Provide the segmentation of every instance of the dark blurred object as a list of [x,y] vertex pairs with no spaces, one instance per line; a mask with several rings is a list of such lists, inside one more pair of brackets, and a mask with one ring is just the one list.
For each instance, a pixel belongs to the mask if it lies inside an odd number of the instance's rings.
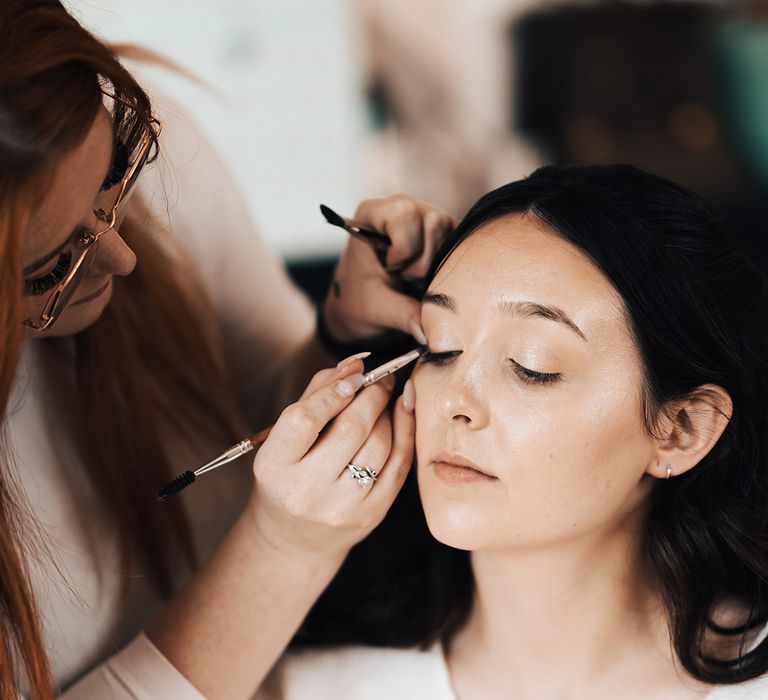
[[631,4],[608,2],[536,10],[514,23],[511,30],[511,59],[517,73],[512,126],[530,137],[558,164],[626,162],[641,166],[698,192],[730,225],[747,248],[768,268],[764,227],[766,208],[757,185],[727,135],[721,103],[716,48],[718,33],[728,17],[721,5],[674,2]]
[[324,297],[335,268],[338,258],[334,257],[320,258],[289,262],[287,266],[288,273],[297,286],[301,288],[317,306]]

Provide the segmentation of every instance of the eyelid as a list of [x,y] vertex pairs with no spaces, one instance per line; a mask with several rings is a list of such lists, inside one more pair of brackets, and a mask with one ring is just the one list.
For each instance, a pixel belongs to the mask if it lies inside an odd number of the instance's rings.
[[46,273],[41,272],[45,267],[63,253],[67,247],[74,244],[81,237],[90,233],[94,233],[92,229],[86,226],[78,226],[62,244],[44,256],[40,261],[25,268],[22,273],[25,280],[30,279],[30,275],[44,276]]
[[510,357],[508,361],[512,364],[515,371],[520,377],[521,374],[526,381],[534,381],[540,383],[549,383],[557,381],[561,379],[562,375],[560,372],[548,373],[530,369],[520,364]]

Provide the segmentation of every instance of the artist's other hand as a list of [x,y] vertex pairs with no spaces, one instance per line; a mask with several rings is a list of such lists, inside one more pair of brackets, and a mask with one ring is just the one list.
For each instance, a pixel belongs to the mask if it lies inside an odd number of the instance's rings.
[[[350,548],[365,537],[383,519],[404,481],[413,459],[414,427],[411,399],[404,405],[404,396],[398,397],[392,413],[386,408],[395,382],[390,377],[361,390],[363,362],[355,357],[316,374],[302,397],[283,412],[254,459],[255,486],[249,507],[259,535],[277,550],[289,556],[335,557],[339,564]],[[363,489],[346,466],[350,463],[375,470],[378,474],[376,482]]]
[[366,200],[359,205],[353,217],[356,222],[386,234],[393,240],[386,257],[387,269],[381,267],[373,250],[363,241],[351,237],[334,273],[334,279],[323,306],[324,319],[329,332],[338,341],[347,342],[375,337],[389,330],[396,330],[413,335],[422,344],[424,340],[420,327],[420,306],[417,300],[393,289],[391,273],[395,273],[405,280],[421,280],[426,276],[436,250],[457,223],[453,217],[436,207],[403,194],[397,194],[386,198]]

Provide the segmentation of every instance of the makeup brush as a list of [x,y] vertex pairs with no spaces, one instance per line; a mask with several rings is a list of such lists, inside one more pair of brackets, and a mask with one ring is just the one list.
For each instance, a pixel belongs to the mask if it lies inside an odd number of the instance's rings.
[[420,298],[427,287],[423,280],[407,279],[398,274],[403,265],[399,264],[397,269],[387,265],[387,252],[392,243],[391,239],[388,235],[362,225],[355,221],[342,216],[324,204],[320,204],[321,213],[329,224],[342,228],[354,237],[358,238],[368,244],[373,250],[379,263],[390,276],[392,286],[398,291],[415,298]]
[[[188,487],[200,476],[234,460],[247,453],[258,449],[267,439],[273,426],[269,426],[225,451],[213,460],[193,471],[189,470],[182,473],[160,490],[157,495],[157,501],[164,501]],[[394,373],[414,361],[427,350],[423,347],[419,347],[393,359],[364,374],[363,387],[369,386]]]

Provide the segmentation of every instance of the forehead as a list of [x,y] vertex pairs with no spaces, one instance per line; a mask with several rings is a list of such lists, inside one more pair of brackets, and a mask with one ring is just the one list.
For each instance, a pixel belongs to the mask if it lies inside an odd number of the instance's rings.
[[534,216],[516,213],[485,224],[461,243],[448,258],[430,285],[430,292],[448,294],[456,299],[459,313],[465,312],[482,317],[498,301],[532,301],[561,308],[589,335],[589,327],[594,331],[616,323],[626,326],[622,300],[606,276],[584,253]]
[[90,221],[94,200],[99,192],[110,164],[113,144],[113,126],[109,113],[102,107],[82,143],[63,157],[57,166],[48,190],[31,217],[29,231],[25,241],[25,257],[34,258],[35,253],[46,252],[51,246],[62,242],[74,227]]

